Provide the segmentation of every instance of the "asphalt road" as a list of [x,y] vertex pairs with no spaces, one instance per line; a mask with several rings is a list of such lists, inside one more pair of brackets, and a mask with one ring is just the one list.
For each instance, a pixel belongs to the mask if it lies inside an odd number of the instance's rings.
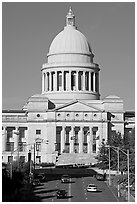
[[[59,180],[50,181],[46,182],[39,186],[36,186],[33,191],[36,197],[40,199],[41,202],[118,202],[117,198],[115,196],[108,187],[104,181],[97,181],[95,178],[91,177],[83,177],[79,178],[71,178],[71,182],[65,184],[63,183]],[[65,189],[67,192],[67,197],[63,199],[57,199],[56,197],[56,193],[57,189]],[[99,192],[88,192],[87,193],[86,188],[89,183],[93,183],[97,185],[98,191]]]

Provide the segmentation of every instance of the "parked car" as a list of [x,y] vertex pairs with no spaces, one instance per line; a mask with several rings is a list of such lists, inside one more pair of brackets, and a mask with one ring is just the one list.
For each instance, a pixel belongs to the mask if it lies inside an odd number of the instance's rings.
[[62,183],[66,183],[70,182],[70,178],[69,175],[62,175],[61,180]]
[[58,200],[58,198],[65,198],[67,195],[67,191],[65,190],[58,190],[56,194]]
[[87,192],[96,192],[97,190],[97,186],[94,184],[89,184],[87,187]]

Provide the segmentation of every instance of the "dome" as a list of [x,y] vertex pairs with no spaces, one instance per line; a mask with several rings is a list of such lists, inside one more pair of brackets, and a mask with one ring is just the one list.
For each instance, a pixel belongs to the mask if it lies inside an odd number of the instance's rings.
[[89,44],[85,36],[73,26],[71,25],[67,25],[64,29],[64,30],[59,33],[54,39],[51,44],[50,48],[49,49],[49,53],[48,55],[54,54],[65,53],[73,53],[84,54],[91,55],[91,49]]

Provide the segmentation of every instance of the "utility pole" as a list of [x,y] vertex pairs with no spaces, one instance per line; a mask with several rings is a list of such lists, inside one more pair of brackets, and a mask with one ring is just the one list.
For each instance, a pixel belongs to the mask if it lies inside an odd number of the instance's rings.
[[34,173],[35,171],[35,142],[34,144]]
[[110,144],[109,146],[109,185],[111,185],[111,180],[110,175],[111,177],[110,168]]
[[118,157],[118,197],[120,197],[120,192],[119,179],[119,147],[117,147],[118,151],[117,149]]
[[128,202],[130,202],[130,186],[129,173],[129,150],[127,150],[127,160],[128,174]]

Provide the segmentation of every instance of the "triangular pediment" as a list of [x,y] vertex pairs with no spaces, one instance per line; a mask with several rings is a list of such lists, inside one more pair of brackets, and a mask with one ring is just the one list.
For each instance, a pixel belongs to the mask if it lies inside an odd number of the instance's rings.
[[59,107],[54,110],[57,111],[64,111],[64,112],[66,111],[73,112],[71,111],[76,112],[74,111],[80,112],[85,111],[94,112],[98,112],[102,110],[94,106],[89,105],[80,101],[73,101],[69,103]]

